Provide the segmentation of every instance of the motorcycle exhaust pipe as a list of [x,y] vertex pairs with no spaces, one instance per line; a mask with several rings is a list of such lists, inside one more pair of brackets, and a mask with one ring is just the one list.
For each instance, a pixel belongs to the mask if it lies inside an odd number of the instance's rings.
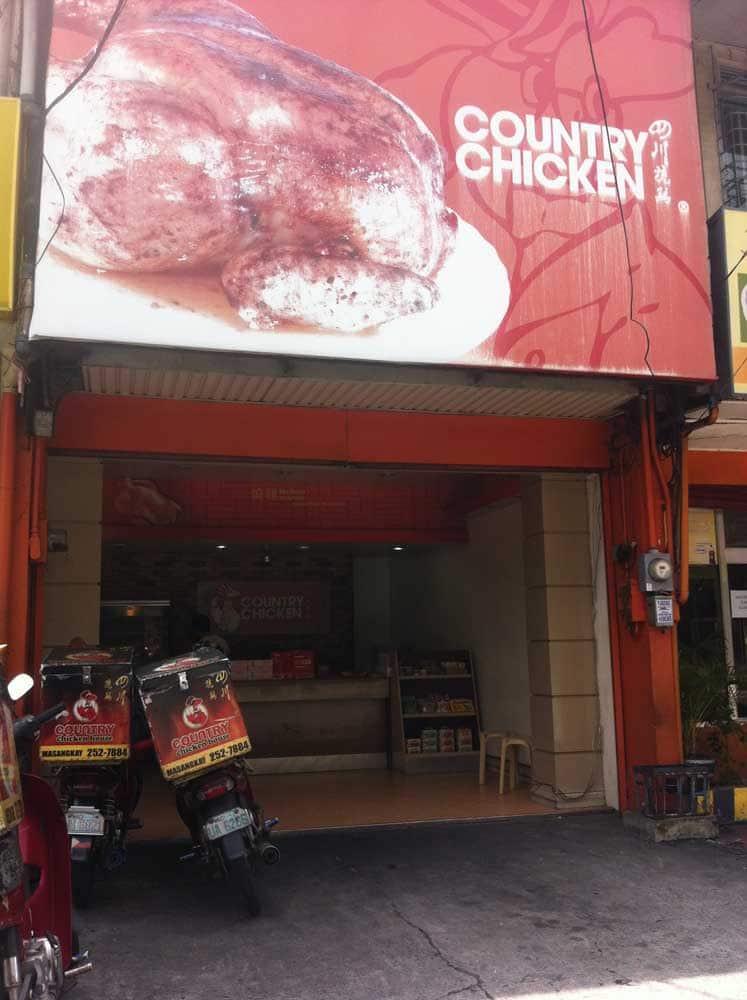
[[276,864],[280,859],[280,853],[278,849],[274,844],[268,843],[264,843],[260,849],[260,855],[264,863],[269,866]]
[[64,972],[65,981],[74,979],[93,970],[93,963],[89,961],[86,963],[72,967]]

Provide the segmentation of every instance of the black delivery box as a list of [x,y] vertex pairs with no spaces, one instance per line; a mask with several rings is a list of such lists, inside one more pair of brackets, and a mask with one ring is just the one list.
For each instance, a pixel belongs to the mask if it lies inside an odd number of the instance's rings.
[[40,760],[57,765],[122,762],[130,756],[131,693],[134,649],[126,646],[109,648],[96,647],[58,647],[51,650],[41,665],[42,707],[46,709],[60,703],[65,704],[65,715],[42,726],[39,744]]

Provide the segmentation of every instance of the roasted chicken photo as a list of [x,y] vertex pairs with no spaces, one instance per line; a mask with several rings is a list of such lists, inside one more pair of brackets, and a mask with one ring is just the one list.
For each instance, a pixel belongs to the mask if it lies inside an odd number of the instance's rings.
[[[125,275],[148,272],[215,272],[229,301],[249,330],[307,328],[349,334],[433,308],[439,299],[435,279],[452,250],[458,221],[444,203],[444,165],[437,143],[423,122],[396,97],[354,72],[281,41],[244,9],[226,0],[128,0],[91,70],[49,114],[44,151],[64,193],[64,211],[48,176],[49,230],[58,227],[51,248],[86,267]],[[91,52],[115,10],[114,0],[57,0],[54,27],[91,39]],[[91,53],[69,62],[51,61],[48,100],[75,79]]]

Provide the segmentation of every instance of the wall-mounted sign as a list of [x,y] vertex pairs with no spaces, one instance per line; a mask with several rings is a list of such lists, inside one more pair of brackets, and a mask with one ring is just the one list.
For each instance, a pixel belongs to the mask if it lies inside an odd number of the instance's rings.
[[732,590],[730,593],[732,618],[737,619],[747,619],[747,591],[743,590]]
[[[41,246],[49,244],[39,268],[32,336],[288,355],[707,378],[715,375],[705,250],[697,222],[704,213],[688,0],[586,0],[591,37],[601,76],[596,80],[581,2],[469,0],[203,0],[140,0],[126,5],[92,69],[54,108],[47,118]],[[114,0],[57,0],[47,99],[58,96],[95,49],[116,7]],[[633,273],[633,316],[630,312],[629,264]]]
[[714,323],[720,382],[725,395],[744,396],[747,392],[747,210],[722,209],[709,220],[709,236]]
[[218,633],[228,635],[315,635],[329,632],[330,616],[329,585],[324,581],[294,582],[290,581],[240,582],[219,581],[200,584],[198,591],[198,606],[210,619],[212,629]]
[[688,530],[689,540],[689,564],[694,565],[708,565],[717,563],[717,548],[715,518],[715,514],[713,510],[690,508],[688,516],[689,522]]
[[14,307],[16,276],[15,264],[17,239],[16,234],[21,123],[21,103],[18,99],[1,97],[0,102],[0,313],[11,311]]

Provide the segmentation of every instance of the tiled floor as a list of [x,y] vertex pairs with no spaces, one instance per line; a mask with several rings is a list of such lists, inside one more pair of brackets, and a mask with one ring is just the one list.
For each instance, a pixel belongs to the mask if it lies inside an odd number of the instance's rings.
[[[325,829],[455,819],[464,820],[553,813],[553,808],[533,802],[526,787],[498,796],[495,779],[479,787],[476,774],[406,775],[392,771],[369,770],[299,774],[262,775],[253,777],[254,794],[264,807],[266,815],[280,817],[279,831]],[[138,816],[144,823],[143,830],[132,834],[133,839],[162,839],[187,835],[174,808],[173,793],[156,771],[147,774]]]

